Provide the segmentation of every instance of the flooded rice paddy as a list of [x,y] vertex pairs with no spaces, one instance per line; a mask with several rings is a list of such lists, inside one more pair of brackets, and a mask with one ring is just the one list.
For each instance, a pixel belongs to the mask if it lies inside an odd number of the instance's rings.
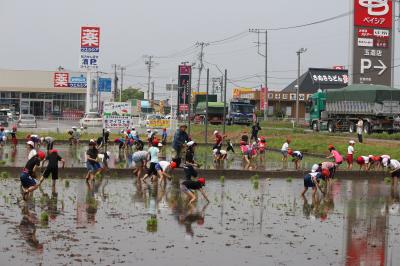
[[163,189],[155,185],[137,185],[132,178],[112,179],[97,179],[93,189],[89,189],[83,179],[58,180],[56,192],[52,193],[49,180],[45,181],[42,191],[36,191],[33,198],[25,202],[21,199],[18,178],[1,179],[0,202],[0,265],[57,265],[61,264],[76,265],[228,265],[397,265],[400,260],[400,218],[398,193],[391,193],[390,186],[378,180],[336,180],[330,195],[313,201],[309,191],[305,200],[300,197],[303,184],[302,180],[264,179],[260,178],[257,183],[250,180],[207,180],[206,191],[211,201],[208,205],[201,196],[196,204],[188,205],[181,194],[177,180]]

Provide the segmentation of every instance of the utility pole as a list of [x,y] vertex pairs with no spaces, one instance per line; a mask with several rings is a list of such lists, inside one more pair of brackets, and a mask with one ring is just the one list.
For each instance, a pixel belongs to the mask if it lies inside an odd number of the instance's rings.
[[122,98],[123,84],[123,80],[124,72],[126,69],[126,68],[121,66],[120,68],[121,74],[121,80],[120,89],[119,98],[119,102],[122,102]]
[[206,93],[206,105],[205,126],[205,143],[208,144],[208,104],[209,84],[209,69],[207,69],[207,76]]
[[118,86],[118,82],[117,69],[119,66],[116,64],[113,64],[112,67],[114,70],[114,85],[113,98],[115,102],[116,100]]
[[147,91],[147,99],[150,100],[151,96],[150,97],[150,92],[151,76],[151,71],[154,63],[153,58],[153,56],[149,55],[151,56],[146,56],[144,57],[148,59],[145,62],[146,66],[147,65],[148,70],[148,74]]
[[[257,45],[258,49],[257,53],[265,58],[265,79],[264,98],[264,107],[263,105],[264,111],[264,121],[267,120],[268,108],[268,31],[265,29],[249,29],[249,32],[253,33],[257,33],[258,37]],[[265,54],[260,53],[260,34],[265,34]]]
[[210,43],[201,42],[197,42],[196,45],[198,47],[200,47],[200,52],[198,57],[199,59],[199,71],[197,87],[197,92],[199,92],[200,88],[201,78],[201,74],[204,67],[203,61],[204,53],[204,47],[208,46],[209,44]]
[[297,80],[296,97],[296,123],[298,126],[299,122],[299,95],[300,77],[301,59],[301,54],[306,52],[308,50],[305,48],[301,48],[296,52],[298,57],[298,73]]
[[154,102],[154,92],[155,82],[153,81],[151,82],[152,86],[151,97],[151,101]]
[[220,88],[224,90],[224,102],[223,119],[223,133],[225,136],[226,128],[226,101],[227,85],[227,69],[225,69],[225,73],[224,78],[225,78],[223,82],[224,82],[223,87]]

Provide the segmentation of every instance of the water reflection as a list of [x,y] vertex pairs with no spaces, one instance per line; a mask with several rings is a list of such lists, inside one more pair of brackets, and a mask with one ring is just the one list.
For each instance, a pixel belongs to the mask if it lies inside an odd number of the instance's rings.
[[371,181],[357,182],[350,182],[347,189],[350,189],[352,193],[348,195],[345,214],[346,224],[345,243],[346,247],[345,258],[346,265],[392,265],[386,261],[388,246],[388,237],[389,229],[388,227],[389,217],[387,209],[389,205],[387,199],[384,197],[387,187],[383,187],[381,182],[376,179]]
[[22,237],[31,248],[36,251],[42,252],[43,250],[43,244],[40,243],[36,235],[38,220],[37,216],[35,212],[35,206],[33,202],[25,202],[19,207],[21,207],[21,211],[22,217],[21,221],[19,225],[19,229]]

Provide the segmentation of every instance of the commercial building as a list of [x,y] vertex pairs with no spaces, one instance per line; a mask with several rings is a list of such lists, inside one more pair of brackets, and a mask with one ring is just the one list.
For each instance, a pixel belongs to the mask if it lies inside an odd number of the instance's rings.
[[[311,95],[319,90],[336,89],[348,86],[348,71],[341,69],[309,68],[308,71],[301,75],[299,81],[299,117],[303,120],[306,116],[306,106]],[[295,118],[296,116],[296,99],[297,79],[296,79],[281,91],[276,91],[268,90],[268,116]],[[262,110],[264,93],[262,89],[242,88],[235,88],[233,91],[233,98],[242,98],[250,100],[250,102],[256,106],[256,110]]]
[[[308,71],[301,75],[299,81],[299,118],[304,119],[306,116],[306,108],[310,96],[319,90],[338,89],[348,86],[349,79],[348,76],[348,70],[319,68],[309,68]],[[296,118],[296,101],[297,79],[296,79],[280,92],[269,93],[268,97],[269,107],[269,112],[279,116],[283,116],[291,118]]]
[[[85,111],[86,97],[86,85],[87,87],[86,73],[63,71],[65,70],[55,71],[17,70],[0,70],[0,108],[9,108],[15,111],[24,114],[32,114],[38,117],[50,117],[54,116],[61,117],[79,117],[83,115]],[[112,92],[104,92],[100,98],[98,91],[94,89],[91,93],[90,99],[91,109],[96,109],[101,98],[107,98]],[[97,76],[95,73],[92,87],[97,89],[96,82]]]

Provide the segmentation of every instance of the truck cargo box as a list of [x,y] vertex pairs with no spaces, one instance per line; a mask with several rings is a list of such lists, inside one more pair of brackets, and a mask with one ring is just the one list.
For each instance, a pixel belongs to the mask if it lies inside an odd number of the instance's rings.
[[326,100],[326,110],[328,113],[339,114],[353,114],[384,115],[396,115],[400,114],[400,90],[386,86],[376,85],[364,85],[356,84],[341,89],[329,90],[327,91]]

